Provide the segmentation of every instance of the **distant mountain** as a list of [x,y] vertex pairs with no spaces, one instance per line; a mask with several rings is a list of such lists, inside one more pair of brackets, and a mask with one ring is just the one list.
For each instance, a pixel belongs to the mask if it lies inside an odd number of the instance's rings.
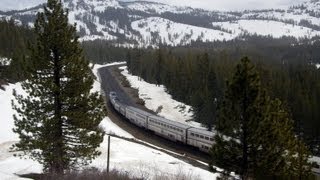
[[[161,44],[174,45],[183,45],[191,43],[191,41],[216,41],[229,40],[242,37],[248,35],[255,35],[268,36],[276,38],[284,36],[289,36],[297,38],[311,38],[320,35],[320,0],[311,0],[300,5],[291,7],[287,9],[254,10],[250,11],[236,12],[210,11],[188,7],[179,7],[158,3],[145,1],[123,2],[116,0],[64,0],[64,6],[69,9],[69,19],[71,23],[77,23],[77,27],[82,40],[106,39],[118,44],[130,46],[155,46]],[[18,23],[31,26],[37,12],[42,9],[42,4],[28,9],[3,12],[0,11],[0,17],[5,18],[14,18]]]
[[0,3],[0,11],[20,10],[37,6],[46,2],[46,0],[1,0]]

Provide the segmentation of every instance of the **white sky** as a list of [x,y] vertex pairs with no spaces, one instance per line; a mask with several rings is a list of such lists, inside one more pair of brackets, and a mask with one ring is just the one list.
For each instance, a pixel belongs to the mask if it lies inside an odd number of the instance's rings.
[[[152,1],[161,2],[167,4],[182,6],[189,6],[195,8],[200,8],[212,10],[236,10],[255,9],[259,9],[280,8],[285,8],[292,5],[296,4],[300,4],[302,2],[309,1],[307,0],[150,0]],[[135,1],[133,0],[122,0],[125,1]]]
[[[259,9],[280,8],[284,8],[294,4],[299,4],[304,1],[309,1],[307,0],[149,0],[152,1],[161,2],[167,4],[182,6],[188,6],[196,8],[200,8],[212,10],[234,10],[255,9]],[[41,3],[46,2],[46,0],[0,0],[0,10],[21,9],[32,7]],[[135,1],[133,0],[121,0],[124,1]]]

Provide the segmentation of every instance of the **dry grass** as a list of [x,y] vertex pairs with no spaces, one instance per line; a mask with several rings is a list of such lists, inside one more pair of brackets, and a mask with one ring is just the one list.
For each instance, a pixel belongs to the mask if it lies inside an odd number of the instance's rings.
[[125,87],[130,87],[130,85],[129,81],[125,78],[121,78],[121,84]]
[[23,175],[20,177],[31,178],[37,180],[142,180],[141,178],[137,178],[131,177],[129,173],[115,170],[110,171],[109,173],[105,170],[101,171],[95,168],[89,168],[91,169],[86,169],[82,171],[75,171],[67,173],[63,175],[51,174],[33,174]]
[[5,87],[4,86],[9,84],[5,81],[6,80],[0,79],[0,90],[5,90]]
[[138,104],[144,106],[145,105],[145,101],[141,99],[139,99],[135,102]]
[[66,175],[46,174],[33,174],[21,175],[20,177],[33,179],[38,180],[201,180],[200,176],[195,174],[191,171],[185,171],[180,167],[177,168],[177,172],[174,173],[164,172],[160,170],[157,164],[147,164],[141,163],[134,172],[129,172],[121,170],[121,171],[115,169],[109,172],[109,173],[105,170],[102,171],[96,168],[92,168],[79,171],[75,171],[64,174]]

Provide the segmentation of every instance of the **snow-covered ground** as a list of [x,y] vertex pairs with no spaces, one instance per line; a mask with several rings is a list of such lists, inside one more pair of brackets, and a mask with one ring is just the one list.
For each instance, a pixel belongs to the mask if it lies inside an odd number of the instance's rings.
[[316,31],[309,28],[290,24],[285,23],[276,21],[266,20],[238,20],[240,21],[228,22],[212,22],[213,26],[218,26],[224,29],[231,31],[234,36],[237,36],[244,33],[255,34],[263,36],[271,36],[275,38],[279,38],[283,36],[291,36],[297,38],[303,38],[305,37],[310,38],[315,36],[320,35],[320,31]]
[[[154,179],[157,177],[169,177],[170,180],[178,176],[186,175],[190,179],[204,179],[202,180],[211,179],[215,179],[218,175],[202,169],[193,166],[158,150],[146,147],[146,146],[131,142],[117,138],[111,137],[110,167],[123,171],[130,172],[131,175],[138,177],[143,177],[149,179]],[[108,145],[107,136],[106,136],[100,148],[102,155],[97,158],[91,165],[92,166],[104,169],[106,168],[107,151]],[[102,123],[105,128],[107,132],[121,136],[132,138],[133,136],[124,131],[116,125],[111,122],[108,118],[105,118]]]
[[13,93],[13,89],[16,89],[17,92],[22,93],[23,91],[20,83],[15,83],[17,84],[11,84],[8,86],[4,86],[6,90],[4,91],[0,90],[0,107],[1,115],[0,122],[1,126],[0,137],[0,144],[10,141],[16,141],[18,140],[18,136],[12,132],[12,128],[14,127],[13,121],[13,117],[14,111],[11,106],[11,101],[14,98],[12,94]]
[[11,102],[14,98],[12,94],[14,88],[20,94],[24,94],[20,82],[15,84],[9,84],[9,86],[5,86],[6,90],[4,91],[0,90],[0,109],[1,115],[0,122],[1,126],[0,137],[0,179],[19,179],[15,174],[22,174],[34,172],[35,173],[41,172],[42,168],[40,164],[34,161],[27,159],[21,159],[17,157],[13,157],[13,153],[9,152],[12,145],[19,140],[18,136],[14,133],[13,134],[12,128],[14,127],[14,123],[13,116],[14,112],[11,106]]
[[[132,22],[131,26],[134,30],[139,31],[143,38],[143,40],[152,41],[153,34],[158,34],[159,36],[157,40],[167,44],[174,46],[180,44],[189,44],[193,41],[200,39],[205,42],[206,41],[210,41],[219,40],[221,41],[226,40],[230,40],[236,37],[233,35],[222,31],[211,29],[194,26],[175,22],[163,18],[157,17],[150,17],[148,18]],[[144,42],[149,44],[151,42]]]
[[12,60],[7,58],[0,57],[0,66],[6,66],[10,65]]
[[[111,139],[111,148],[110,167],[127,172],[133,176],[142,177],[149,179],[153,179],[159,176],[165,176],[171,179],[177,177],[181,177],[185,175],[190,179],[215,179],[219,175],[193,166],[158,150],[142,145],[113,137]],[[15,174],[37,173],[41,173],[42,167],[39,163],[29,159],[21,159],[17,157],[14,157],[12,152],[10,152],[10,148],[19,138],[11,131],[14,126],[12,115],[14,112],[11,108],[11,100],[13,99],[12,90],[16,89],[18,94],[24,94],[21,87],[20,83],[7,85],[6,87],[6,91],[0,91],[0,111],[1,117],[0,121],[1,125],[0,138],[0,179],[8,180],[21,179]],[[121,137],[134,138],[132,135],[120,128],[107,117],[102,120],[100,125],[103,127],[107,134],[114,134]],[[102,153],[102,155],[95,159],[90,166],[102,169],[106,169],[107,150],[108,146],[107,135],[105,138],[99,149]],[[92,91],[100,91],[99,77],[97,79],[93,87]],[[103,66],[100,65],[96,65],[93,69],[94,74],[97,74],[97,69]],[[113,63],[117,65],[122,63]]]
[[180,122],[187,123],[195,127],[201,127],[201,124],[190,120],[191,120],[193,114],[191,110],[192,107],[181,102],[174,100],[171,95],[166,92],[166,88],[162,85],[157,87],[155,84],[151,84],[146,82],[142,79],[129,73],[126,66],[118,68],[123,71],[120,73],[126,77],[130,84],[132,88],[138,89],[139,97],[145,101],[145,106],[149,109],[155,112],[162,106],[160,113],[158,115],[162,116],[168,119]]
[[125,6],[129,9],[143,11],[151,13],[155,13],[162,14],[166,12],[182,13],[189,13],[194,9],[192,9],[189,7],[179,7],[165,4],[159,3],[153,3],[141,1],[138,1],[133,3],[129,3]]
[[1,0],[0,6],[0,10],[2,11],[19,10],[20,10],[33,7],[41,4],[46,2],[46,0]]

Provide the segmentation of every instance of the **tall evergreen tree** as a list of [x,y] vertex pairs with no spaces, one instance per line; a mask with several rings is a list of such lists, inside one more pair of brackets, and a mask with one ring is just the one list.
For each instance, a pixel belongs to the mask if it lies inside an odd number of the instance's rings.
[[218,120],[216,127],[217,133],[215,138],[216,142],[211,151],[213,163],[229,171],[234,171],[240,174],[242,179],[249,179],[253,177],[268,177],[272,178],[277,177],[299,177],[300,175],[304,177],[309,177],[310,167],[307,161],[308,153],[303,143],[298,140],[293,132],[293,125],[287,112],[279,100],[270,100],[265,91],[261,88],[261,84],[259,76],[254,67],[250,62],[248,58],[243,58],[240,64],[236,66],[236,71],[231,82],[227,84],[227,88],[224,99],[219,111]]
[[31,54],[32,66],[29,70],[30,74],[22,85],[23,89],[28,93],[28,96],[22,96],[14,92],[18,104],[13,102],[13,106],[19,115],[14,116],[15,122],[14,132],[19,135],[20,141],[13,147],[17,150],[23,151],[24,155],[28,154],[43,165],[45,172],[58,173],[60,174],[68,170],[74,169],[87,164],[93,159],[101,153],[97,149],[102,141],[104,132],[98,127],[104,115],[104,107],[102,99],[97,93],[90,93],[94,81],[94,77],[89,66],[89,62],[84,59],[78,40],[75,26],[68,25],[68,13],[64,11],[63,7],[60,0],[48,0],[47,7],[44,8],[44,12],[38,13],[35,25],[35,32],[37,36],[37,40],[31,49]]

